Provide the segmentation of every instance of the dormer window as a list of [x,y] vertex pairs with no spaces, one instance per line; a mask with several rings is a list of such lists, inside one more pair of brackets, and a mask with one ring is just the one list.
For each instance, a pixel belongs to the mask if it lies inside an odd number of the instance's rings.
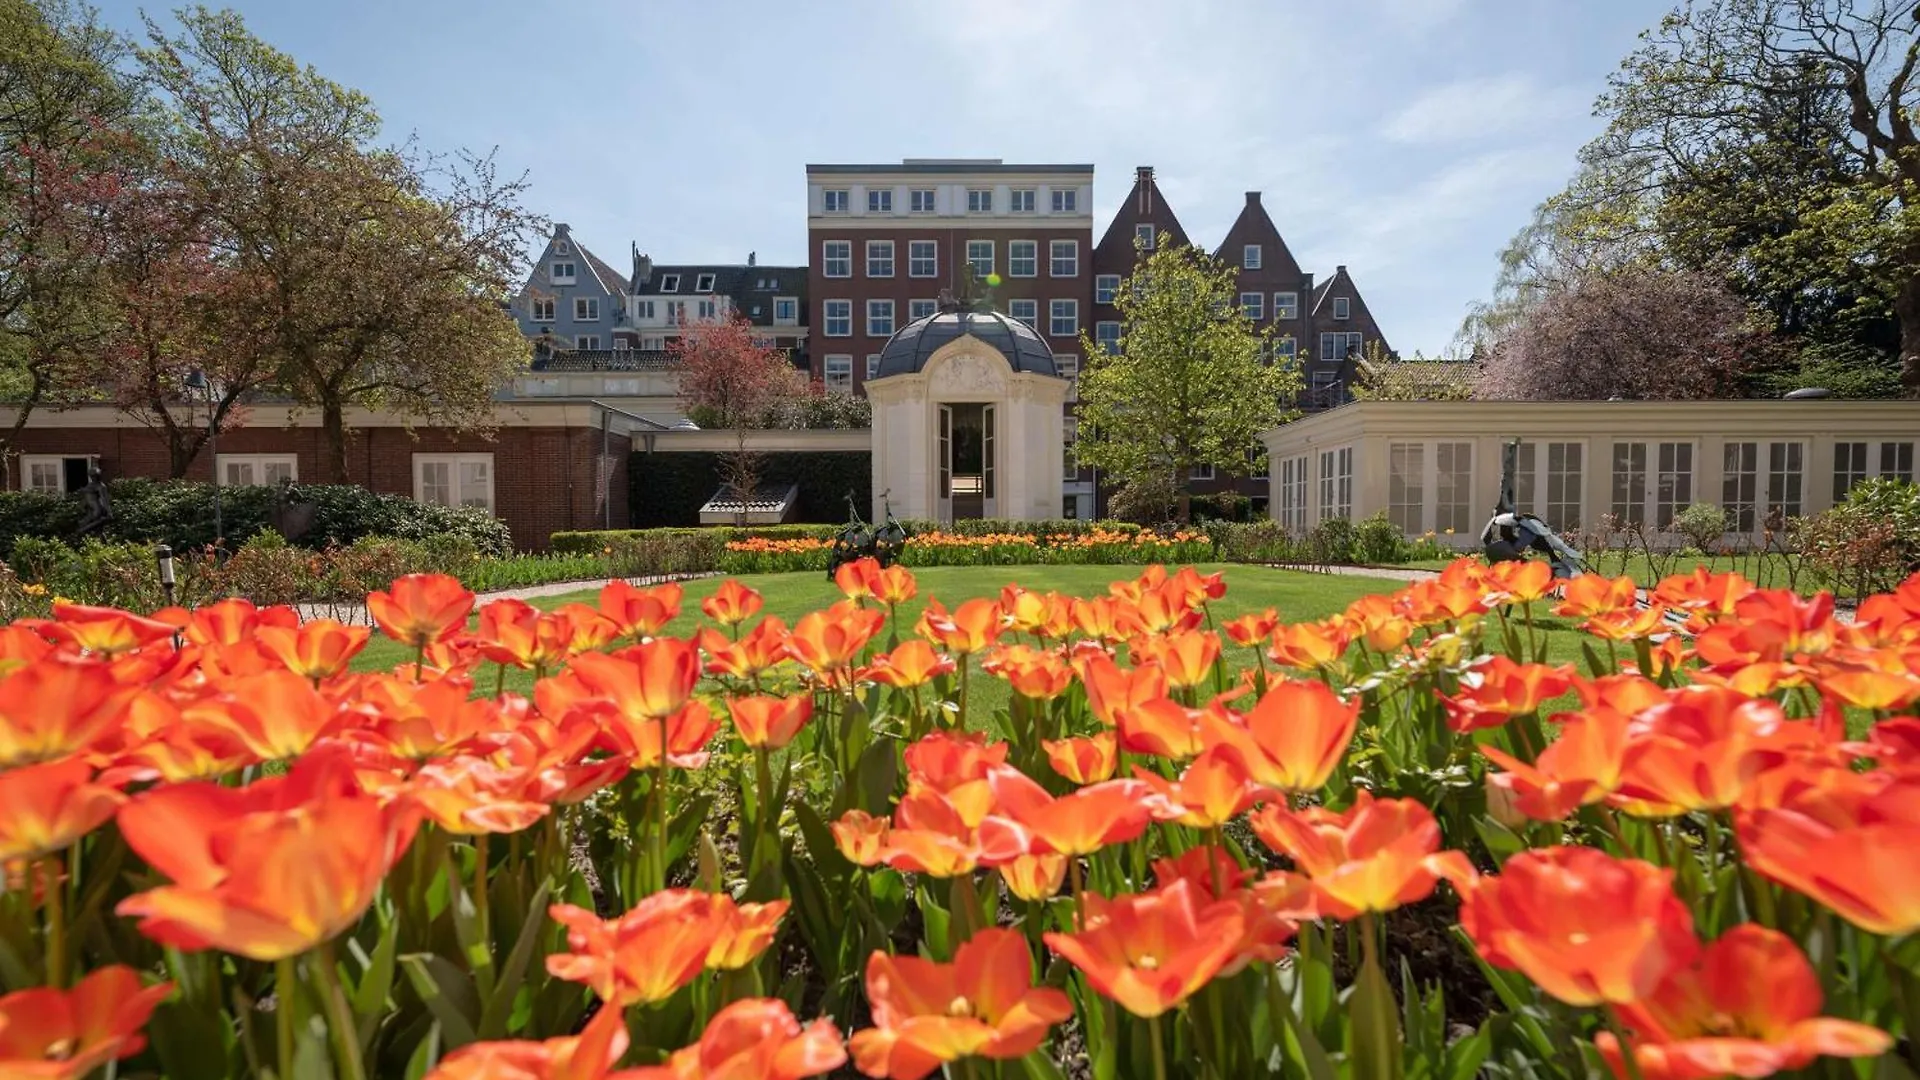
[[577,270],[575,262],[569,261],[557,261],[551,264],[550,273],[550,280],[556,284],[571,284],[575,282]]
[[696,293],[708,293],[713,290],[715,281],[715,274],[702,274],[698,276],[696,283]]
[[663,293],[674,293],[678,291],[680,280],[680,274],[666,274],[662,276],[660,290]]

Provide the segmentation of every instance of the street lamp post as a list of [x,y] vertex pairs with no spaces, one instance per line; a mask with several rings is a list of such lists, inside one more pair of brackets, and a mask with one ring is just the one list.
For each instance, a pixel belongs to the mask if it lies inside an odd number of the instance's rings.
[[187,375],[185,383],[189,391],[204,390],[209,411],[208,444],[213,466],[213,509],[216,552],[223,540],[224,534],[222,518],[221,493],[221,480],[218,462],[217,437],[217,417],[214,404],[212,383],[200,368],[192,368]]

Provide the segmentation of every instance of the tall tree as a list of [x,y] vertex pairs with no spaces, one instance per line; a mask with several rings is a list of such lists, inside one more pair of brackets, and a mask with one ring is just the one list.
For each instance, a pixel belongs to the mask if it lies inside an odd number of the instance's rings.
[[169,115],[160,140],[190,199],[203,210],[213,258],[262,283],[277,388],[320,413],[327,479],[347,480],[347,409],[361,405],[455,426],[485,426],[499,385],[526,364],[528,350],[506,308],[521,279],[525,251],[541,222],[521,205],[525,180],[499,178],[489,158],[427,155],[411,142],[391,147],[376,146],[381,122],[369,101],[253,37],[236,14],[200,9],[180,11],[177,35],[148,23],[148,43],[138,51],[143,73]]
[[732,430],[736,446],[719,461],[722,479],[740,506],[736,523],[745,526],[748,504],[758,490],[764,463],[762,455],[746,446],[748,429],[768,427],[770,414],[778,404],[806,392],[806,380],[792,364],[786,352],[761,339],[748,320],[737,314],[725,321],[689,326],[669,344],[669,352],[678,365],[681,391],[690,415],[701,425]]
[[1109,353],[1084,333],[1080,341],[1087,360],[1079,384],[1078,459],[1124,485],[1170,475],[1177,491],[1179,520],[1190,520],[1192,472],[1201,465],[1232,476],[1247,473],[1261,433],[1282,421],[1301,383],[1297,371],[1268,361],[1270,328],[1257,328],[1238,304],[1237,269],[1193,247],[1167,245],[1145,256],[1114,295],[1124,325],[1117,352]]

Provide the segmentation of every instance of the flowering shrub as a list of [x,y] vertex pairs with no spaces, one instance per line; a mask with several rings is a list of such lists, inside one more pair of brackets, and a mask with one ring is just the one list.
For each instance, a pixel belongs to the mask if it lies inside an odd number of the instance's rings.
[[[918,590],[910,569],[860,561],[835,577],[847,599],[786,624],[737,580],[700,602],[703,625],[685,639],[662,634],[683,608],[679,586],[607,585],[594,605],[476,604],[451,576],[407,575],[367,599],[380,630],[411,653],[394,672],[349,670],[371,632],[236,600],[145,615],[64,603],[0,629],[0,1075],[240,1075],[798,1078],[850,1066],[867,1076],[1182,1077],[1753,1077],[1913,1051],[1920,887],[1920,575],[1837,621],[1831,603],[1704,572],[1664,580],[1643,598],[1629,579],[1551,580],[1542,565],[1469,563],[1317,622],[1288,624],[1273,610],[1220,620],[1221,578],[1154,567],[1091,598],[1021,590],[900,617]],[[1385,929],[1411,911],[1456,924],[1491,991],[1493,1014],[1452,1025],[1448,1002],[1476,989],[1415,979],[1412,948]],[[1580,666],[1547,655],[1546,620],[1581,628]],[[984,716],[968,692],[980,677],[1006,681],[1011,702]],[[531,699],[497,690],[508,667],[534,672]]]
[[[1115,564],[1143,565],[1153,563],[1204,561],[1212,556],[1212,542],[1203,531],[1181,531],[1168,536],[1142,531],[1095,530],[1083,532],[1047,534],[1002,533],[966,534],[931,529],[909,536],[900,560],[909,567],[1017,565]],[[757,537],[727,542],[721,572],[735,574],[826,569],[832,541],[818,538],[770,539]]]

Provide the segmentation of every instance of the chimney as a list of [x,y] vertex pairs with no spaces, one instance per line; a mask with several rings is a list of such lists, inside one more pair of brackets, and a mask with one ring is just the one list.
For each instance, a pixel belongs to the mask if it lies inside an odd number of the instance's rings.
[[1245,193],[1246,203],[1247,207],[1258,207],[1261,203],[1261,193],[1258,191],[1250,191]]
[[650,257],[639,252],[636,244],[631,246],[631,257],[632,263],[631,286],[637,291],[639,287],[649,282],[651,277],[652,265]]
[[1347,267],[1343,264],[1341,265],[1337,265],[1336,270],[1336,276],[1343,275],[1347,273]]
[[1153,212],[1153,166],[1143,165],[1136,168],[1136,188],[1138,192],[1137,213],[1144,215]]
[[757,252],[750,252],[748,257],[747,264],[750,267],[757,265]]
[[564,237],[569,235],[570,231],[570,226],[565,223],[556,222],[554,226],[554,237]]

